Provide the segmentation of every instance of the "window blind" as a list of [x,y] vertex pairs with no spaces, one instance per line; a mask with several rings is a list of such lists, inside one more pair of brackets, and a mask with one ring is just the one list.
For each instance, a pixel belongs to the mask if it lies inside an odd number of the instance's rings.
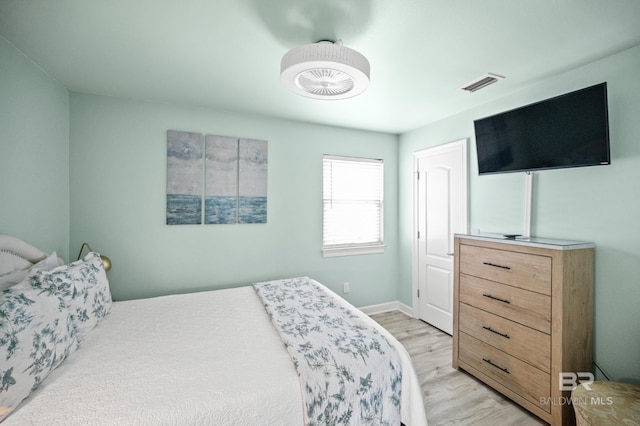
[[346,157],[341,157],[325,155],[323,159],[323,248],[383,245],[383,160]]

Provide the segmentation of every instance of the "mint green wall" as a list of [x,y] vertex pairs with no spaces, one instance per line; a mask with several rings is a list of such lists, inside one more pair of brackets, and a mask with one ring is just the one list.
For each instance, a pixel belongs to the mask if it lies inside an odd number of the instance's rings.
[[[117,300],[238,285],[258,280],[300,275],[313,276],[338,292],[343,281],[350,281],[352,292],[345,298],[360,306],[396,300],[411,304],[412,196],[412,152],[440,144],[469,137],[470,230],[521,232],[524,225],[524,174],[477,177],[472,123],[474,119],[596,83],[608,81],[613,165],[608,166],[535,173],[533,233],[540,236],[588,240],[596,243],[595,360],[616,379],[640,378],[640,336],[637,332],[640,315],[636,305],[640,297],[640,232],[636,221],[640,207],[640,149],[637,120],[640,115],[640,82],[636,76],[640,63],[640,47],[551,78],[507,97],[399,136],[383,134],[284,121],[192,107],[131,101],[75,93],[71,94],[0,37],[0,232],[16,235],[45,250],[56,251],[66,259],[74,257],[83,240],[113,259],[114,267],[109,275]],[[266,139],[269,143],[269,219],[265,225],[165,226],[166,136],[167,129]],[[321,157],[323,153],[377,157],[385,159],[385,233],[387,248],[386,254],[323,259],[321,255]]]
[[0,232],[19,237],[48,252],[56,251],[59,256],[68,259],[69,239],[69,92],[40,69],[2,37],[0,37]]
[[400,136],[399,159],[400,281],[399,300],[411,304],[412,272],[411,266],[412,250],[412,153],[418,150],[464,138],[469,138],[469,214],[471,231],[522,233],[524,225],[524,203],[525,177],[523,173],[478,177],[473,134],[473,120],[495,113],[604,81],[608,81],[609,111],[612,165],[538,172],[534,174],[534,189],[532,234],[545,237],[585,240],[596,243],[595,324],[595,361],[615,378],[640,380],[640,308],[640,229],[638,222],[640,207],[640,149],[638,119],[640,115],[640,46],[561,75],[549,78],[518,93],[405,134]]
[[[397,136],[242,115],[195,107],[139,102],[75,93],[71,93],[71,247],[79,247],[83,241],[89,241],[94,249],[110,257],[114,266],[109,275],[115,299],[124,299],[241,285],[260,280],[305,275],[315,278],[340,293],[344,281],[350,281],[352,291],[344,297],[359,306],[396,300],[397,253]],[[268,223],[244,225],[165,225],[166,164],[166,133],[167,129],[262,139],[268,140]],[[323,153],[380,158],[385,160],[385,230],[386,254],[327,258],[321,256],[322,213],[321,196],[322,157]]]

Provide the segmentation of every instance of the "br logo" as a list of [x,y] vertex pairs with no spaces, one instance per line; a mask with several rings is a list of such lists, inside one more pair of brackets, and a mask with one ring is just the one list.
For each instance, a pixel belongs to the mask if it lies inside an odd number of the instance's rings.
[[559,389],[562,391],[569,391],[573,390],[576,386],[580,384],[584,385],[585,389],[589,391],[591,390],[590,384],[594,381],[594,375],[589,372],[560,372],[559,375]]

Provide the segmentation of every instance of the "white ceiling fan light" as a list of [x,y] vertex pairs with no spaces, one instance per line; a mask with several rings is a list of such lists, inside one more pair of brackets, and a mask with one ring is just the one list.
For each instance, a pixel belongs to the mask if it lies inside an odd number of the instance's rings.
[[360,94],[370,86],[370,65],[367,59],[357,51],[343,46],[340,39],[336,42],[322,41],[293,48],[282,57],[281,64],[281,82],[287,88],[297,94],[315,99],[334,100],[350,98]]

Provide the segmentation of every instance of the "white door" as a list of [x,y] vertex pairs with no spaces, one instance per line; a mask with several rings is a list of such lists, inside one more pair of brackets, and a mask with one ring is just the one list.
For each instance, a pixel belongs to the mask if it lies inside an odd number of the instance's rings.
[[465,233],[467,229],[467,140],[462,140],[414,153],[415,190],[414,195],[414,220],[416,231],[414,239],[414,312],[417,306],[418,317],[451,335],[453,327],[453,234],[458,233]]

